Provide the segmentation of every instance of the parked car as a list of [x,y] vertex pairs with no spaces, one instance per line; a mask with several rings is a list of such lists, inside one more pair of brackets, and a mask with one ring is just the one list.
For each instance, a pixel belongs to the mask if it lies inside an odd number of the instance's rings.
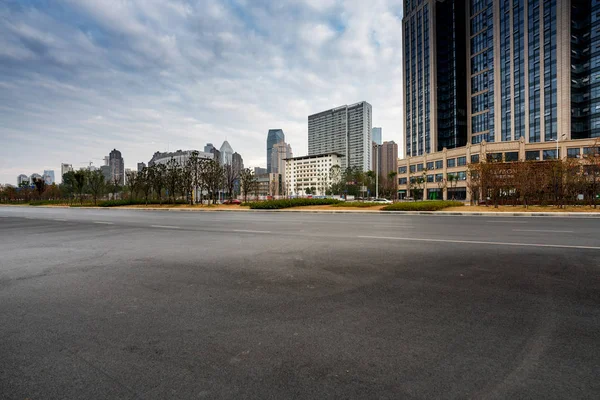
[[223,200],[223,204],[231,204],[240,205],[242,202],[240,200],[236,199],[228,199],[224,201]]

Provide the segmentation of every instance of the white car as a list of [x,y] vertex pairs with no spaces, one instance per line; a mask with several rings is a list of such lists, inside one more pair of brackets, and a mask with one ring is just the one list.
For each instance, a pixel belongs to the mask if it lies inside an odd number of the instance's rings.
[[381,198],[377,198],[370,201],[376,203],[388,204],[392,204],[393,202],[387,199]]

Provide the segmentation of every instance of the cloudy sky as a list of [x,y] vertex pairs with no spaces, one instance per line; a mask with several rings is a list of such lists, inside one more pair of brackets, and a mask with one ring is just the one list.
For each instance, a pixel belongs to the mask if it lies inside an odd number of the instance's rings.
[[382,126],[384,139],[401,143],[401,0],[395,0],[211,0],[1,0],[0,5],[0,183],[16,183],[16,175],[54,169],[59,180],[61,162],[72,163],[76,169],[91,161],[98,166],[113,147],[122,151],[126,166],[134,169],[139,161],[147,162],[155,151],[202,148],[207,141],[219,146],[225,139],[242,155],[246,166],[266,166],[266,134],[269,128],[282,128],[296,156],[307,152],[307,115],[326,109],[365,100],[373,105],[373,126]]

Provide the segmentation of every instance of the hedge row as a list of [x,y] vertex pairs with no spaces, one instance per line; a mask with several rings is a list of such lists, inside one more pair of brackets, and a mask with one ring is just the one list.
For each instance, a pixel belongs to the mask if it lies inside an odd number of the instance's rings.
[[363,208],[372,207],[382,205],[379,203],[368,202],[354,201],[348,201],[344,202],[341,202],[337,204],[334,204],[333,207],[346,207]]
[[457,201],[444,201],[441,200],[437,201],[427,201],[407,202],[403,202],[391,204],[383,208],[382,210],[391,211],[436,211],[444,209],[450,207],[454,207],[463,206],[464,203]]
[[336,204],[341,202],[335,199],[318,199],[300,198],[295,199],[288,199],[274,200],[255,202],[244,203],[243,205],[248,206],[252,209],[281,209],[285,208],[305,206],[325,205]]

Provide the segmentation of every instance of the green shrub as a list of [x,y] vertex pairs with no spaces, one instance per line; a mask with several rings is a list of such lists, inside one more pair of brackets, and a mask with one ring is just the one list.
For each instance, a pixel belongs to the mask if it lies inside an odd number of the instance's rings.
[[30,201],[29,204],[31,206],[35,206],[54,205],[67,205],[69,204],[68,200],[36,200],[34,201]]
[[294,207],[307,206],[324,205],[328,205],[340,203],[340,201],[335,199],[321,199],[299,198],[294,199],[289,199],[273,200],[254,202],[244,203],[243,205],[249,206],[252,209],[280,209]]
[[447,201],[440,200],[436,201],[427,201],[407,202],[403,202],[391,204],[383,208],[383,210],[390,211],[436,211],[441,210],[445,208],[452,207],[463,206],[464,203],[457,201]]
[[361,208],[365,208],[382,205],[380,204],[382,203],[363,202],[357,201],[345,201],[347,202],[342,202],[335,204],[331,205],[334,207],[348,207]]

